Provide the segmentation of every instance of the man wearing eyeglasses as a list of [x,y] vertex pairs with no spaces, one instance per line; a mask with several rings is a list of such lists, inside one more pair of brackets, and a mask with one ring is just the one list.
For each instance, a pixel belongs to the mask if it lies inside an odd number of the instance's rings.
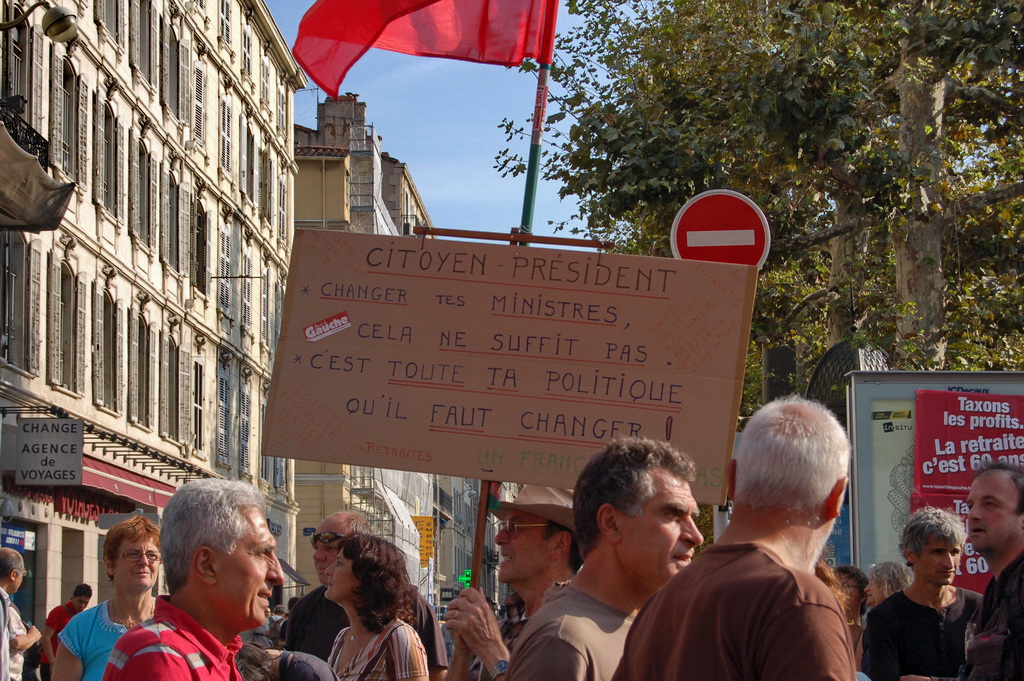
[[[373,534],[365,517],[358,513],[342,511],[330,515],[319,524],[311,538],[314,565],[321,585],[301,598],[292,608],[286,633],[285,650],[308,653],[324,660],[328,659],[337,634],[349,624],[345,610],[324,596],[328,579],[327,570],[337,559],[341,538],[353,534]],[[433,610],[419,591],[413,605],[417,621],[415,627],[427,653],[430,681],[443,681],[446,676],[448,661],[441,631]]]
[[525,485],[513,503],[502,501],[496,515],[501,519],[495,539],[502,559],[498,571],[498,580],[514,591],[505,599],[506,613],[500,622],[495,619],[488,603],[477,589],[465,589],[449,604],[446,623],[456,645],[449,670],[453,680],[487,681],[500,674],[510,656],[509,652],[529,618],[541,607],[545,594],[554,584],[572,579],[582,563],[573,535],[572,491],[532,485]]
[[25,650],[41,638],[41,633],[34,625],[26,633],[16,637],[11,637],[9,633],[10,611],[12,606],[10,595],[18,591],[22,584],[27,573],[22,555],[16,550],[9,548],[1,548],[0,553],[0,596],[2,600],[0,616],[2,623],[0,630],[3,634],[2,641],[0,645],[0,679],[10,679],[11,644],[18,650]]

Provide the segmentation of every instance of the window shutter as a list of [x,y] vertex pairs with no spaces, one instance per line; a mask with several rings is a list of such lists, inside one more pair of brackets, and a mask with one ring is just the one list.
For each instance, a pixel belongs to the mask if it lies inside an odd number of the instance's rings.
[[134,309],[129,307],[127,320],[129,349],[128,358],[128,403],[127,414],[130,421],[138,422],[139,414],[138,406],[139,402],[138,367],[139,359],[138,355],[139,341],[139,323]]
[[39,355],[41,340],[40,325],[42,290],[41,286],[42,272],[42,250],[39,240],[32,240],[29,254],[29,267],[30,273],[28,294],[29,312],[28,326],[27,365],[29,372],[35,375],[39,375]]
[[221,164],[225,171],[231,172],[231,109],[229,96],[225,95],[221,102],[220,112],[221,152]]
[[97,405],[104,405],[104,374],[105,368],[103,364],[104,336],[104,306],[105,300],[104,291],[99,281],[93,281],[93,323],[92,354],[93,402]]
[[[150,31],[150,38],[149,43],[150,53],[149,72],[148,77],[151,83],[157,78],[157,65],[166,62],[161,62],[160,25],[160,15],[154,3],[150,2],[149,13],[150,25],[142,29]],[[130,0],[132,5],[138,4],[137,0]]]
[[[115,1],[117,0],[95,0],[94,16],[97,23],[102,24],[105,16],[105,3]],[[109,27],[111,31],[114,27]]]
[[137,68],[140,63],[140,3],[136,0],[129,0],[130,9],[129,24],[129,65]]
[[88,174],[86,170],[89,166],[88,159],[89,137],[88,114],[90,108],[88,87],[84,77],[78,76],[78,100],[79,109],[78,113],[77,150],[72,153],[77,153],[76,178],[81,186],[86,186]]
[[[118,27],[117,31],[118,43],[123,49],[125,47],[125,43],[127,30],[126,29],[127,17],[124,8],[123,0],[109,0],[117,4],[117,17]],[[131,0],[132,4],[137,4],[137,0]]]
[[192,407],[192,399],[190,383],[191,371],[191,354],[188,350],[188,346],[183,332],[178,358],[179,364],[179,406],[178,415],[179,419],[178,432],[178,441],[184,443],[192,442],[190,411]]
[[274,486],[279,489],[285,489],[286,467],[286,461],[282,458],[275,458],[275,465]]
[[159,196],[164,198],[160,202],[160,208],[161,212],[160,221],[160,251],[159,256],[162,262],[167,263],[171,245],[170,240],[171,231],[170,227],[170,207],[169,202],[175,198],[169,194],[170,186],[170,179],[169,170],[167,164],[161,163],[160,191]]
[[[194,74],[193,105],[194,103],[193,123],[193,134],[197,144],[201,146],[205,143],[205,64],[198,60],[195,64]],[[187,47],[183,48],[186,54],[191,54]]]
[[168,436],[169,411],[168,404],[170,381],[177,378],[177,366],[171,367],[171,361],[169,345],[169,338],[162,331],[159,335],[160,341],[159,380],[159,433],[163,436]]
[[249,189],[248,160],[247,155],[248,147],[247,143],[248,135],[248,121],[245,116],[241,116],[239,122],[240,129],[239,140],[240,155],[239,160],[239,173],[241,189],[243,193],[251,197]]
[[228,378],[222,370],[218,375],[218,408],[217,431],[217,458],[219,463],[225,466],[229,465],[228,448],[228,431],[230,396],[230,387]]
[[138,205],[139,183],[140,168],[139,163],[139,147],[133,130],[129,129],[127,153],[129,157],[128,196],[128,229],[130,235],[138,235],[140,226],[140,211],[142,207]]
[[[170,102],[172,89],[170,81],[171,69],[170,71],[171,58],[178,59],[178,55],[172,55],[171,46],[173,39],[173,32],[170,21],[162,17],[161,24],[163,30],[158,33],[159,38],[160,62],[160,102],[173,110],[179,102]],[[180,120],[182,111],[178,108],[177,112]]]
[[61,364],[61,344],[62,340],[61,327],[61,300],[60,263],[54,253],[50,252],[48,256],[48,292],[49,304],[47,330],[48,348],[48,380],[55,385],[59,385],[62,377]]
[[242,38],[242,68],[244,73],[252,74],[252,35],[250,26],[247,22],[243,27]]
[[191,194],[190,182],[185,181],[184,175],[178,189],[178,199],[179,203],[178,218],[178,268],[185,278],[185,285],[188,285],[189,264],[191,260],[191,255],[189,251],[190,237],[190,216]]
[[226,278],[230,276],[231,242],[231,238],[229,222],[226,218],[221,225],[220,234],[219,266],[218,273],[219,304],[225,311],[229,310],[230,304],[230,279]]
[[269,267],[264,267],[261,273],[261,338],[264,343],[269,343],[269,294],[270,290],[269,275]]
[[[45,58],[42,33],[33,26],[28,31],[30,39],[30,48],[32,59],[30,90],[32,94],[29,103],[32,125],[37,131],[44,131],[43,119],[44,97],[43,99],[44,67]],[[53,152],[51,147],[51,158]]]
[[251,398],[249,392],[249,386],[244,383],[240,387],[239,395],[240,401],[239,466],[240,473],[251,474],[250,457],[251,406]]
[[115,162],[115,173],[114,182],[116,190],[115,216],[119,218],[123,218],[125,209],[124,184],[124,170],[125,154],[124,143],[125,139],[124,128],[119,122],[116,125],[116,130],[114,144]]
[[178,42],[178,48],[176,57],[178,61],[178,96],[179,118],[186,126],[190,124],[189,94],[192,77],[190,40],[184,34],[183,29],[181,38]]
[[115,398],[115,405],[110,405],[121,414],[125,410],[122,376],[125,364],[125,329],[127,321],[123,306],[119,301],[116,305],[116,340],[115,349],[116,365],[108,374],[114,379],[115,385],[112,393]]
[[241,301],[242,315],[241,321],[243,329],[252,331],[252,325],[252,256],[247,250],[243,255],[243,266],[241,291],[242,303]]
[[264,176],[264,194],[260,201],[263,208],[263,215],[266,220],[272,224],[275,204],[273,190],[276,173],[276,165],[274,156],[268,150],[267,155],[267,167]]
[[251,186],[252,185],[251,193],[254,203],[254,214],[257,220],[261,214],[262,200],[262,179],[261,168],[262,158],[258,138],[258,133],[254,137],[250,163],[252,170]]
[[93,117],[93,152],[94,156],[93,175],[93,198],[95,203],[102,205],[103,199],[104,155],[104,108],[101,96],[101,91],[99,86],[94,96]]
[[[54,166],[66,170],[63,166],[63,156],[61,152],[63,139],[63,119],[64,99],[63,76],[64,55],[65,49],[63,45],[52,43],[51,48],[51,65],[50,72],[51,82],[49,107],[50,129],[50,163]],[[68,146],[73,146],[73,140],[67,140]]]
[[278,238],[282,245],[287,244],[287,182],[283,172],[278,184]]
[[76,313],[74,357],[69,359],[75,361],[74,372],[75,384],[72,389],[79,394],[85,394],[85,360],[87,340],[86,323],[88,288],[84,275],[80,274],[76,277],[75,315]]

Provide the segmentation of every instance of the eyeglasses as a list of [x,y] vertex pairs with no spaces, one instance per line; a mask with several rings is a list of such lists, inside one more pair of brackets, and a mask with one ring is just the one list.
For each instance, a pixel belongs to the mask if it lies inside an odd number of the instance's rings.
[[318,543],[329,544],[343,538],[348,535],[340,533],[325,531],[314,534],[310,537],[312,546],[316,549]]
[[144,556],[149,563],[159,563],[161,560],[161,556],[157,553],[150,551],[144,553],[137,550],[130,550],[122,554],[122,558],[131,563],[139,563]]
[[498,523],[498,532],[504,531],[510,540],[515,537],[519,528],[534,527],[548,527],[551,523],[519,523],[509,520],[503,520]]

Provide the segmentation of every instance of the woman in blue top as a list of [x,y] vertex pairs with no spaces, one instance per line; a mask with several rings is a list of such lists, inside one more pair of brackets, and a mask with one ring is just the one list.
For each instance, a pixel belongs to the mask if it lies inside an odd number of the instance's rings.
[[101,681],[108,657],[118,638],[129,629],[152,617],[155,602],[152,591],[156,581],[159,562],[159,529],[154,523],[140,515],[117,524],[106,535],[103,552],[103,560],[115,593],[113,598],[74,616],[59,636],[60,644],[51,676],[52,681]]

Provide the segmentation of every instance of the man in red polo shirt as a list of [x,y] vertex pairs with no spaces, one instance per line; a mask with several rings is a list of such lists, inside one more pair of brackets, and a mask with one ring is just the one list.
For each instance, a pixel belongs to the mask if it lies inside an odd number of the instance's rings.
[[243,482],[214,479],[189,482],[176,491],[164,511],[161,529],[161,546],[169,596],[158,596],[154,616],[119,637],[106,665],[103,681],[138,681],[149,678],[164,681],[243,681],[235,663],[235,654],[243,645],[238,633],[260,626],[268,615],[273,586],[283,583],[283,571],[275,555],[276,541],[267,524],[265,499],[259,490]]
[[85,610],[90,603],[93,593],[92,587],[87,584],[79,584],[74,590],[71,599],[67,602],[51,610],[46,619],[41,641],[41,657],[40,672],[42,681],[50,681],[51,666],[56,658],[56,654],[59,643],[58,634],[62,631],[73,616]]

